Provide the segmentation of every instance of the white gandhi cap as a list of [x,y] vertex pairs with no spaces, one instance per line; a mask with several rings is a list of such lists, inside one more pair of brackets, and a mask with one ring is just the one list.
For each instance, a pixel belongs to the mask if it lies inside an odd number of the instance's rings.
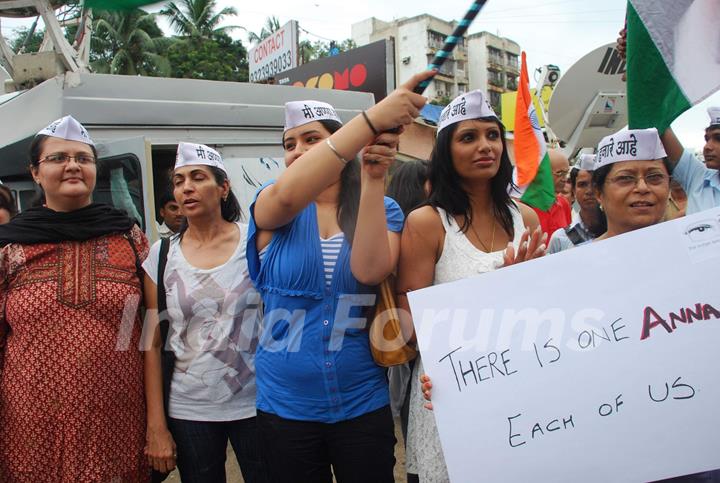
[[54,137],[71,141],[78,141],[89,145],[94,146],[94,143],[86,130],[78,121],[71,116],[68,115],[53,122],[36,134]]
[[642,129],[622,130],[612,135],[603,138],[598,145],[595,170],[599,169],[604,166],[619,162],[642,160],[654,160],[666,158],[666,153],[657,131],[654,127],[647,129]]
[[475,90],[456,97],[453,101],[441,111],[438,124],[438,132],[451,125],[462,121],[467,120],[489,117],[498,117],[487,100],[485,93],[481,90]]
[[227,171],[223,163],[222,158],[217,151],[205,145],[185,142],[181,142],[178,146],[174,169],[191,165],[204,165],[218,168],[227,174]]
[[328,120],[342,123],[336,111],[331,105],[324,102],[309,100],[303,101],[293,101],[285,103],[285,122],[284,131],[312,122],[317,121]]

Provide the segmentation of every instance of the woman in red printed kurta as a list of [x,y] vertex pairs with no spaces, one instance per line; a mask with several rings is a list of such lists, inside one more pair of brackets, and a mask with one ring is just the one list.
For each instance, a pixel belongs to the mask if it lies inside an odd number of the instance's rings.
[[148,252],[148,242],[139,228],[122,212],[104,205],[92,204],[89,197],[95,184],[95,150],[90,140],[78,135],[79,122],[66,120],[55,128],[62,133],[37,136],[30,162],[34,179],[43,187],[47,206],[28,210],[0,229],[0,424],[0,482],[149,482],[149,472],[143,452],[145,441],[145,415],[142,354],[139,350],[141,326],[137,310],[142,297],[137,268]]

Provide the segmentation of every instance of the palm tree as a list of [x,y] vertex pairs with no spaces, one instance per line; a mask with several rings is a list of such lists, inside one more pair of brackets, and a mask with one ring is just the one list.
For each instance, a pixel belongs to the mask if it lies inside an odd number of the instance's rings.
[[271,16],[266,18],[265,24],[262,28],[260,34],[257,34],[253,32],[248,32],[248,40],[252,43],[258,44],[263,40],[268,37],[273,33],[280,30],[281,26],[278,18],[274,16]]
[[213,36],[239,27],[235,26],[219,27],[219,24],[225,16],[237,16],[237,10],[232,7],[227,7],[215,13],[217,7],[216,0],[179,0],[178,4],[174,2],[169,3],[161,13],[169,18],[171,26],[178,35],[186,37],[207,39]]
[[169,61],[158,53],[165,50],[171,40],[163,37],[162,30],[157,26],[154,15],[139,9],[125,11],[96,11],[92,49],[91,64],[95,71],[105,73],[131,75],[166,76],[170,74],[171,69]]
[[317,58],[317,54],[316,47],[313,43],[308,40],[303,40],[299,42],[299,46],[300,64],[302,65],[307,63]]

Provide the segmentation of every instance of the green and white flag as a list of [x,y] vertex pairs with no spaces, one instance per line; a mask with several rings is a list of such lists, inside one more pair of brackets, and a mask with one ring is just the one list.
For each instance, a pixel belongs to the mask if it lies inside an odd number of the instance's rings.
[[100,10],[130,10],[152,4],[161,3],[157,0],[85,0],[85,7]]
[[633,129],[656,127],[661,133],[683,112],[720,89],[720,0],[629,0],[627,10],[627,91],[629,127]]

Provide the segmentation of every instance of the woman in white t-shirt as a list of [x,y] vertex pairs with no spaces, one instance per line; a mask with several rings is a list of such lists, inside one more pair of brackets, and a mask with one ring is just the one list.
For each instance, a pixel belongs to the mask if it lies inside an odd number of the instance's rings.
[[146,354],[145,372],[148,421],[146,454],[154,470],[167,473],[177,465],[183,482],[224,482],[227,441],[231,442],[246,483],[265,481],[257,444],[255,397],[255,350],[257,343],[259,297],[248,276],[245,252],[247,225],[240,223],[240,207],[233,193],[220,155],[208,146],[181,142],[172,178],[175,198],[180,205],[187,220],[179,234],[170,239],[163,279],[167,312],[160,315],[170,322],[166,347],[172,350],[175,360],[167,404],[167,420],[163,397],[163,376],[161,368],[161,338],[157,313],[157,284],[161,242],[154,243],[145,264],[145,295],[154,341]]

